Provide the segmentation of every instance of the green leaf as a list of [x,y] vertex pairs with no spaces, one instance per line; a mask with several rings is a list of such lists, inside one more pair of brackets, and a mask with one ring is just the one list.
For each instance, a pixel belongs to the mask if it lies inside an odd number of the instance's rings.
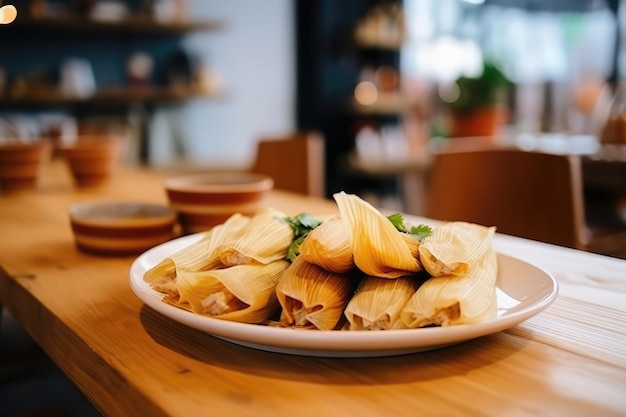
[[316,219],[308,213],[301,213],[293,217],[287,217],[278,218],[288,224],[292,229],[294,233],[294,237],[292,242],[288,249],[286,257],[293,262],[298,255],[300,245],[308,234],[311,231],[321,224],[322,222]]
[[288,249],[287,255],[287,259],[289,259],[293,263],[299,254],[299,249],[301,244],[304,240],[306,237],[306,235],[302,235],[296,239],[292,242]]
[[284,217],[280,219],[290,225],[293,230],[295,235],[298,236],[305,234],[317,227],[321,222],[309,214],[305,213],[301,213],[293,217]]
[[412,227],[410,233],[414,238],[421,242],[423,239],[431,235],[432,233],[432,229],[429,225],[420,224],[420,225]]
[[321,222],[309,214],[307,213],[301,213],[295,217],[299,222],[302,226],[309,229],[309,231],[312,230],[321,224]]
[[430,236],[432,233],[432,227],[422,224],[417,226],[413,226],[408,231],[405,225],[403,216],[399,213],[395,213],[388,216],[387,217],[398,231],[404,233],[410,234],[412,237],[421,242],[424,238]]
[[403,232],[407,232],[407,230],[404,224],[404,220],[402,215],[399,213],[395,213],[388,216],[387,217],[398,231]]

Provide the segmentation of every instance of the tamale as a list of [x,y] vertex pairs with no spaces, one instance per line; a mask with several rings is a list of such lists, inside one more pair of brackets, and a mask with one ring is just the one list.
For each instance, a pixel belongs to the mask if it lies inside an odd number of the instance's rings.
[[354,266],[354,262],[352,252],[352,242],[343,221],[340,217],[334,217],[325,221],[310,232],[308,234],[300,246],[298,255],[308,262],[315,264],[329,271],[341,273],[350,271]]
[[299,255],[294,262],[284,271],[276,288],[277,297],[282,309],[278,325],[284,327],[292,327],[325,330],[331,330],[336,327],[343,315],[344,309],[353,293],[358,281],[353,278],[350,273],[334,273],[306,261]]
[[495,231],[495,227],[488,227],[472,223],[462,222],[448,222],[434,228],[431,235],[423,239],[418,249],[420,262],[426,271],[433,276],[446,275],[457,275],[465,273],[469,265],[481,258],[492,245],[492,241]]
[[496,284],[498,265],[497,256],[494,250],[489,248],[479,261],[470,265],[464,274],[431,277],[422,284],[408,302],[401,313],[401,320],[408,328],[413,328],[437,325],[442,326],[456,324],[474,323],[495,317],[497,309]]
[[400,318],[400,314],[405,305],[423,281],[417,276],[406,276],[393,279],[365,276],[361,281],[354,295],[349,302],[345,310],[345,314],[348,321],[350,330],[384,330],[396,327],[396,323]]
[[214,269],[224,267],[216,250],[223,240],[236,235],[251,219],[241,214],[234,214],[222,224],[216,226],[206,232],[202,232],[199,240],[167,257],[145,272],[143,278],[145,282],[149,283],[154,290],[168,295],[169,299],[174,303],[183,302],[179,297],[176,282],[177,276],[180,270],[184,270],[193,272]]
[[279,211],[271,208],[266,208],[256,213],[237,235],[224,241],[217,249],[221,262],[226,266],[231,266],[245,264],[267,264],[277,260],[284,259],[287,255],[287,251],[293,240],[294,236],[293,229],[281,219],[287,215]]
[[412,239],[409,235],[399,232],[389,220],[370,204],[355,195],[342,192],[334,194],[342,218],[351,237],[354,262],[359,269],[368,275],[386,278],[396,278],[423,270],[417,259],[419,243],[415,241],[408,245],[408,239]]
[[182,297],[188,301],[192,311],[199,314],[207,315],[222,319],[251,323],[262,323],[278,312],[279,306],[276,296],[276,287],[281,273],[290,263],[285,260],[278,260],[267,264],[244,264],[216,270],[195,272],[180,271],[178,279],[178,289]]
[[173,254],[165,258],[154,266],[146,270],[143,276],[143,280],[151,285],[152,288],[160,292],[168,293],[175,289],[175,283],[177,267],[177,259],[179,264],[186,263],[194,264],[199,258],[203,264],[206,258],[204,248],[210,241],[211,232],[203,232],[201,237],[197,242],[185,247]]

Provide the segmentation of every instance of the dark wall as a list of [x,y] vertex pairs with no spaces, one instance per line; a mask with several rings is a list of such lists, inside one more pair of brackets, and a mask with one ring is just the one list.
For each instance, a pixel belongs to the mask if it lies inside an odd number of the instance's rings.
[[345,156],[354,146],[354,138],[357,128],[365,123],[379,123],[383,120],[377,117],[373,120],[354,114],[349,110],[348,103],[358,80],[361,69],[368,64],[377,65],[388,64],[397,67],[399,62],[399,52],[391,51],[359,48],[354,44],[352,35],[354,26],[373,6],[384,2],[371,0],[308,0],[296,2],[297,64],[297,125],[299,129],[310,129],[317,130],[324,134],[326,141],[326,188],[329,195],[337,191],[357,192],[364,188],[379,187],[378,180],[359,178],[346,173]]

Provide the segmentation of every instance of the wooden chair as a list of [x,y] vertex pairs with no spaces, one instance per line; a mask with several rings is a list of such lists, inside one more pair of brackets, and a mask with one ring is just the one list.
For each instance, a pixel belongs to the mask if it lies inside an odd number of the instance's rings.
[[446,221],[461,220],[497,227],[498,232],[585,250],[587,243],[587,231],[585,226],[583,190],[580,157],[489,147],[456,150],[444,150],[436,154],[428,181],[425,203],[425,216]]
[[274,188],[314,196],[325,196],[325,166],[324,141],[322,135],[314,132],[298,132],[286,137],[270,137],[262,138],[258,143],[256,158],[251,171],[257,173],[267,175],[274,179]]

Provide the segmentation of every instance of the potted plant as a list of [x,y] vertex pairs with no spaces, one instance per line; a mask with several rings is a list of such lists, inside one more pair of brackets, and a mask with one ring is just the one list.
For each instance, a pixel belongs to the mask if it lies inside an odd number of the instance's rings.
[[507,115],[506,104],[510,82],[501,70],[493,63],[485,61],[483,65],[483,70],[480,76],[473,78],[463,76],[457,79],[458,99],[446,103],[450,116],[449,137],[474,137],[483,136],[492,137],[498,135],[501,127],[505,123]]

